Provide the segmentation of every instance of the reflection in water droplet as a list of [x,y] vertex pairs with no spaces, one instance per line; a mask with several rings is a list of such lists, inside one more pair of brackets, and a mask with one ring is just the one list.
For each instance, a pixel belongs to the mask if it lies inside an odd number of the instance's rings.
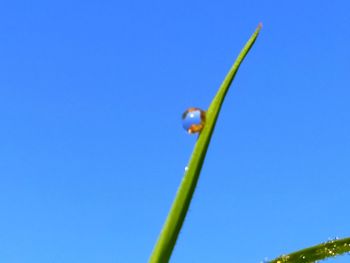
[[189,108],[189,109],[185,111],[182,115],[182,123],[184,128],[187,132],[191,134],[200,132],[203,128],[205,123],[205,111],[202,110],[198,108]]
[[188,166],[186,166],[185,169],[186,172],[188,170]]

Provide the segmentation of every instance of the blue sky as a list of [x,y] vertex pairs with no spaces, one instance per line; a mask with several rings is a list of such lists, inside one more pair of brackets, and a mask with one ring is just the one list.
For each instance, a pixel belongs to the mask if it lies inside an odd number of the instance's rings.
[[[190,210],[173,255],[171,262],[257,262],[325,241],[329,238],[350,236],[349,222],[350,150],[350,60],[349,1],[139,1],[3,1],[0,5],[0,234],[0,263],[147,262],[182,177],[196,138],[186,134],[181,125],[181,114],[188,107],[207,107],[238,53],[259,22],[264,25],[259,38],[239,71],[223,106]],[[349,262],[349,257],[342,257],[332,262]]]

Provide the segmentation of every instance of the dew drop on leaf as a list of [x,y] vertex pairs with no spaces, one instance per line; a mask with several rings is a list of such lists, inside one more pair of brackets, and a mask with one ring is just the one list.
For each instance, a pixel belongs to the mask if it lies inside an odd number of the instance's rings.
[[182,115],[182,121],[183,127],[187,132],[191,134],[200,132],[203,128],[205,124],[205,111],[202,110],[198,108],[188,108]]

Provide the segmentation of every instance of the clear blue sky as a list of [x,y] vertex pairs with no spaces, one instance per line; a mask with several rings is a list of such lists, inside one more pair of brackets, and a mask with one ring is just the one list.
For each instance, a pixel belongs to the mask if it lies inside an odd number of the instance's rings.
[[[186,134],[181,125],[181,114],[188,107],[207,107],[241,48],[260,21],[264,24],[260,37],[238,73],[221,112],[194,199],[171,261],[175,263],[256,262],[325,241],[329,238],[350,236],[349,211],[350,157],[350,1],[318,1],[70,1],[1,1],[0,9],[0,263],[116,263],[147,262],[179,184],[196,138]],[[349,255],[332,261],[350,262]]]

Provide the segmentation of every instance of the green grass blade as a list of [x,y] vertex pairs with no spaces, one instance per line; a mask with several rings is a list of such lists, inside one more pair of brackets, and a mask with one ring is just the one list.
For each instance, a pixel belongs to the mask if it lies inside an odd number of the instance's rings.
[[240,65],[254,43],[258,35],[262,25],[260,23],[256,30],[252,35],[240,53],[232,67],[223,82],[212,102],[207,112],[205,125],[199,136],[193,151],[190,161],[188,165],[188,169],[183,178],[168,216],[150,258],[149,263],[167,263],[169,260],[187,212],[196,186],[209,144],[223,101],[228,90]]
[[289,254],[283,255],[269,262],[270,263],[309,263],[314,262],[341,255],[345,253],[350,253],[350,238],[345,238],[343,239],[339,239],[331,240],[321,244],[308,248]]

